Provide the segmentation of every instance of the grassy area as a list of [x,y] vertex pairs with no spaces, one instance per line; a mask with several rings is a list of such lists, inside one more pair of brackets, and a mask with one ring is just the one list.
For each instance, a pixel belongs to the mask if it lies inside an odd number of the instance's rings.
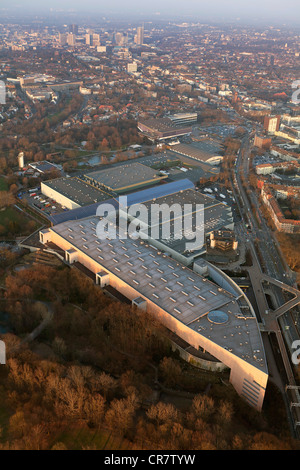
[[4,234],[9,232],[10,233],[17,235],[29,234],[38,229],[39,225],[37,222],[28,217],[25,213],[20,211],[14,207],[10,206],[1,211],[0,212],[0,224],[5,230]]
[[0,191],[8,191],[8,185],[6,179],[4,177],[0,177]]
[[85,424],[78,425],[74,424],[71,428],[69,425],[60,433],[56,434],[53,444],[62,443],[66,446],[68,450],[81,450],[81,448],[103,450],[129,450],[133,448],[133,444],[123,437],[114,435],[111,431],[102,429],[89,429]]
[[25,222],[25,223],[29,220],[24,216],[22,212],[20,212],[16,209],[14,207],[10,206],[1,211],[0,212],[0,224],[6,225],[4,224],[10,221],[20,223]]

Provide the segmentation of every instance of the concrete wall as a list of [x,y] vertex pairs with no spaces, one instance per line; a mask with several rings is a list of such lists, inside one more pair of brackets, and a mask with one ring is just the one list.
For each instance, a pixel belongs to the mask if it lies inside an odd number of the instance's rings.
[[191,354],[172,341],[171,342],[171,346],[173,351],[178,351],[181,358],[195,367],[214,372],[221,372],[227,369],[227,366],[225,365],[221,362],[209,361],[195,356]]
[[73,201],[60,193],[52,188],[51,188],[42,182],[41,185],[41,192],[46,196],[54,200],[61,205],[71,210],[74,209],[81,207],[79,204]]

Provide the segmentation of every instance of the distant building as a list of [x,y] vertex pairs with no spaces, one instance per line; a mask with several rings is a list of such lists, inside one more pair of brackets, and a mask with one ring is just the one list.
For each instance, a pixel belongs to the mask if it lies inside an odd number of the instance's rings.
[[268,208],[271,215],[273,221],[278,231],[286,233],[300,233],[300,220],[286,219],[283,214],[279,205],[271,189],[264,186],[261,191],[262,198],[264,202]]
[[41,182],[41,193],[54,200],[61,205],[71,210],[105,200],[109,199],[110,195],[100,190],[77,178],[70,178],[62,177],[64,178],[59,178],[49,181]]
[[197,147],[197,142],[196,142],[192,144],[179,143],[171,146],[169,151],[175,152],[181,155],[183,155],[213,166],[220,164],[224,157],[218,152],[216,153],[212,153]]
[[223,251],[228,251],[237,250],[238,246],[238,242],[235,235],[234,231],[221,229],[222,230],[217,230],[212,232],[210,235],[210,248]]
[[124,37],[123,33],[117,32],[115,35],[115,43],[119,46],[123,45],[124,43]]
[[87,45],[91,46],[96,47],[100,46],[100,35],[95,33],[88,32],[87,34],[86,32],[85,39],[86,45]]
[[92,38],[92,44],[95,48],[96,47],[100,46],[100,35],[96,33],[93,33]]
[[271,164],[270,163],[258,165],[255,168],[257,174],[260,175],[265,175],[274,173],[278,170],[282,169],[287,171],[291,170],[299,173],[300,168],[300,164],[295,160],[296,161],[284,161]]
[[277,116],[265,116],[264,121],[264,128],[269,134],[273,134],[279,130],[280,126],[280,115],[275,115]]
[[297,153],[292,151],[286,150],[280,147],[273,145],[271,145],[270,152],[273,155],[280,158],[285,160],[286,161],[295,161],[300,160],[300,155]]
[[255,135],[254,142],[254,146],[255,146],[262,149],[269,149],[271,145],[272,140],[268,137],[259,135]]
[[170,118],[172,122],[177,125],[188,124],[193,124],[197,123],[198,115],[197,113],[179,113],[172,115],[168,116],[169,120]]
[[24,152],[20,152],[18,156],[18,163],[19,169],[23,169],[24,167]]
[[78,25],[74,24],[70,25],[69,26],[69,33],[72,33],[74,35],[78,35]]
[[134,190],[156,184],[168,177],[165,175],[158,174],[158,172],[146,166],[136,162],[132,162],[130,163],[124,164],[103,170],[87,173],[85,176],[86,181],[94,187],[110,191],[117,194],[127,193]]
[[152,118],[148,119],[138,119],[138,129],[151,140],[162,140],[169,139],[180,136],[191,134],[193,128],[189,125],[184,125],[178,126],[172,122],[172,120],[168,118]]
[[75,46],[76,42],[76,37],[73,33],[69,33],[67,37],[67,44],[70,46]]
[[43,87],[40,87],[36,88],[26,88],[26,94],[33,102],[36,101],[43,101],[48,100],[52,97],[52,93],[53,93],[51,89],[47,87],[41,88]]
[[137,64],[138,63],[135,62],[127,64],[127,72],[129,73],[133,73],[137,72]]
[[91,47],[93,39],[92,38],[92,34],[87,33],[85,36],[85,41],[86,45],[90,45]]
[[45,174],[46,173],[55,170],[60,172],[61,171],[61,167],[60,166],[53,163],[51,163],[47,161],[41,161],[39,162],[33,163],[29,163],[29,167],[33,169],[37,172],[41,174]]
[[[183,181],[169,183],[146,190],[136,192],[128,196],[126,201],[128,206],[122,208],[122,200],[120,205],[119,214],[120,218],[126,218],[131,222],[133,226],[139,227],[139,236],[174,259],[186,265],[191,265],[191,263],[206,251],[205,238],[213,231],[217,231],[222,229],[233,230],[234,226],[232,211],[229,206],[214,199],[191,188],[184,189],[188,182],[191,184],[187,179]],[[197,228],[198,231],[202,230],[203,237],[194,240],[192,248],[188,247],[189,240],[184,236],[178,238],[178,221],[183,213],[190,215],[192,226]],[[128,208],[133,207],[140,203],[147,208],[148,220],[144,220],[144,216],[132,215],[128,214]],[[163,213],[162,220],[152,211],[153,207],[160,207]],[[169,225],[170,229],[170,233],[164,229]],[[158,235],[153,237],[153,234]]]
[[63,46],[67,44],[67,34],[61,33],[59,33],[59,44]]
[[140,27],[138,27],[137,29],[136,40],[136,44],[139,45],[145,44],[144,43],[144,26]]

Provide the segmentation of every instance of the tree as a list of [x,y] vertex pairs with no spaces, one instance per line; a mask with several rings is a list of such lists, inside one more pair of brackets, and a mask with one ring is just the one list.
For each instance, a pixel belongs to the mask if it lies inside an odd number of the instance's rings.
[[252,442],[250,445],[250,450],[290,450],[290,448],[289,444],[273,435],[266,432],[261,432],[254,435]]
[[161,361],[159,365],[159,369],[162,375],[164,381],[167,386],[173,386],[177,384],[180,379],[181,372],[181,368],[178,362],[169,357],[164,357],[162,361]]
[[116,430],[122,434],[124,434],[133,426],[135,413],[138,407],[137,397],[135,395],[131,395],[125,399],[116,400],[118,399],[112,400],[110,407],[106,413],[105,417],[105,421],[108,427],[112,429]]
[[99,375],[95,376],[93,380],[92,381],[92,386],[94,390],[98,391],[106,398],[108,398],[112,396],[117,386],[117,380],[108,374],[104,372],[103,372]]
[[3,208],[7,207],[14,204],[15,203],[15,199],[14,195],[10,192],[6,191],[0,191],[0,209]]
[[86,418],[91,425],[95,426],[100,424],[104,415],[105,407],[105,398],[98,394],[94,394],[89,396],[88,400],[85,401],[84,406],[84,413]]
[[18,191],[18,186],[16,184],[12,184],[9,189],[11,193],[15,195]]
[[215,411],[215,407],[214,400],[206,395],[201,395],[199,394],[194,397],[190,413],[189,414],[189,418],[192,422],[196,422],[197,418],[202,418],[200,419],[208,420],[214,412]]
[[148,418],[156,422],[157,424],[158,425],[163,423],[165,424],[175,422],[178,420],[178,413],[176,409],[173,405],[168,403],[159,402],[156,404],[151,406],[148,410],[146,414],[147,414]]
[[218,411],[218,420],[222,425],[226,425],[226,426],[230,425],[232,420],[233,414],[233,408],[232,403],[228,402],[229,401],[222,400],[219,406]]

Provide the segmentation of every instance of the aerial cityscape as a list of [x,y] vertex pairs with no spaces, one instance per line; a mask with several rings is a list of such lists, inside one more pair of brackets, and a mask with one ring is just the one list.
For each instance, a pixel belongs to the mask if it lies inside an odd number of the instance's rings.
[[295,0],[242,4],[238,2],[186,2],[185,6],[165,0],[144,6],[133,0],[126,7],[117,1],[106,7],[90,0],[83,6],[80,2],[54,1],[46,5],[27,0],[21,5],[14,1],[1,5],[0,44],[0,450],[99,450],[108,460],[103,463],[133,466],[146,464],[193,464],[199,450],[300,450],[300,9]]

